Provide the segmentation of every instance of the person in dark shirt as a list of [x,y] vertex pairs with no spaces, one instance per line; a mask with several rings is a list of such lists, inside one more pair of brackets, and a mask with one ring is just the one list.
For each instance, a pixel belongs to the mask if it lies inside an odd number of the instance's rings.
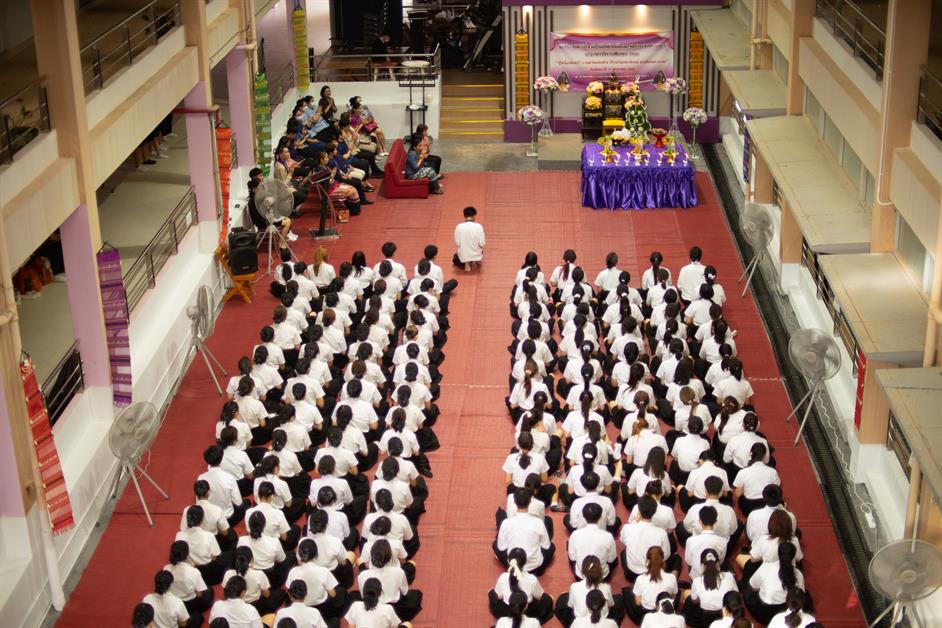
[[[257,171],[256,177],[250,179],[248,183],[248,210],[250,219],[255,227],[261,232],[267,229],[269,223],[267,218],[260,213],[255,201],[255,193],[261,182],[260,179],[264,180],[264,175],[261,169],[255,169],[249,173]],[[297,239],[297,235],[290,239],[292,222],[290,218],[285,218],[274,223],[279,230],[282,236],[287,240],[292,240]]]

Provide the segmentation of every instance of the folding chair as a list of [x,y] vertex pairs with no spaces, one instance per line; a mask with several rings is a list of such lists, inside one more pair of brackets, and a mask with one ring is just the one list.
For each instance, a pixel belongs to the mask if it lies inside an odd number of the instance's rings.
[[215,256],[222,266],[231,281],[231,286],[223,297],[223,304],[238,294],[244,302],[251,304],[252,300],[250,294],[255,294],[252,284],[256,277],[256,273],[236,275],[233,272],[228,260],[226,243],[219,244],[215,251]]

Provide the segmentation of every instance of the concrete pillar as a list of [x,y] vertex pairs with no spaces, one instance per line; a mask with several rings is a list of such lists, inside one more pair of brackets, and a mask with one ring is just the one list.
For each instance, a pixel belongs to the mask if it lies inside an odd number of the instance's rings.
[[253,80],[249,54],[251,53],[236,47],[227,54],[225,59],[227,76],[230,124],[236,144],[239,157],[239,166],[247,166],[255,163],[255,140],[253,106]]
[[73,330],[82,358],[86,386],[108,386],[110,382],[110,368],[107,342],[103,326],[97,269],[96,253],[99,247],[95,243],[91,230],[88,206],[80,205],[61,226],[60,232],[67,278],[67,286]]
[[[217,198],[218,183],[215,159],[214,121],[211,114],[195,112],[185,115],[190,176],[191,184],[194,188],[198,207],[198,214],[200,222],[217,220],[218,205]],[[205,109],[208,101],[209,83],[201,81],[184,97],[184,109]]]
[[786,291],[791,288],[798,286],[799,281],[802,256],[802,243],[803,237],[799,226],[789,205],[782,198],[781,202],[781,213],[779,247],[780,272],[779,279],[781,288]]
[[799,75],[799,42],[802,37],[811,36],[812,24],[815,11],[816,0],[793,0],[791,18],[791,36],[789,44],[789,63],[786,90],[786,114],[791,115],[797,115],[803,113],[804,84]]
[[893,150],[909,145],[910,129],[917,106],[919,82],[922,68],[927,63],[930,34],[932,0],[890,0],[887,19],[887,36],[885,56],[882,117],[883,123],[881,158],[882,173],[872,173],[877,181],[877,188],[872,209],[871,252],[888,252],[894,250],[894,234],[896,211],[889,198]]
[[764,204],[772,203],[774,181],[770,170],[762,155],[758,151],[754,151],[755,159],[755,166],[752,178],[754,187],[753,198],[754,202]]
[[[5,519],[24,516],[24,506],[17,468],[17,461],[15,453],[15,444],[11,427],[10,418],[4,386],[0,385],[0,520]],[[18,385],[19,381],[11,382]]]
[[887,398],[875,374],[880,370],[888,368],[896,368],[900,365],[868,359],[866,364],[860,421],[858,429],[858,441],[861,445],[870,444],[886,444],[889,415],[889,406]]

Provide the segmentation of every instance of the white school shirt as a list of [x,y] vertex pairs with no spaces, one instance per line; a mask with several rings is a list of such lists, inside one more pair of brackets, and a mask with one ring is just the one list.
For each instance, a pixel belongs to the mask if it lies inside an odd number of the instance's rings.
[[216,601],[213,606],[209,618],[209,623],[218,618],[222,618],[227,620],[230,628],[264,628],[258,612],[255,607],[241,599],[237,598]]
[[[592,442],[587,432],[580,436],[571,438],[565,457],[575,465],[581,464],[582,460],[582,450],[585,445]],[[599,440],[598,442],[594,443],[596,447],[596,455],[594,463],[601,465],[608,465],[610,461],[616,457],[614,448],[608,443],[603,440]]]
[[543,560],[542,550],[548,550],[552,544],[542,519],[526,513],[519,513],[515,516],[506,518],[500,525],[497,540],[497,549],[508,552],[512,549],[517,548],[523,549],[527,556],[527,561],[523,568],[530,573],[542,564]]
[[[520,625],[519,623],[520,628],[540,628],[541,626],[539,620],[527,616],[523,616]],[[512,618],[508,617],[502,617],[495,623],[495,628],[513,628],[514,624]]]
[[717,304],[721,306],[725,305],[726,299],[726,295],[725,290],[722,285],[714,282],[712,286],[714,293],[712,301]]
[[219,556],[221,552],[217,541],[215,535],[198,527],[194,527],[177,533],[174,539],[176,541],[186,541],[189,547],[189,560],[197,567],[209,564]]
[[284,366],[285,362],[284,355],[281,347],[273,342],[266,342],[254,346],[251,355],[254,355],[255,350],[259,347],[265,347],[268,352],[268,358],[266,363],[274,368],[279,369]]
[[779,474],[774,468],[768,466],[763,462],[759,461],[744,468],[738,472],[734,481],[733,486],[737,488],[741,488],[746,499],[756,500],[761,499],[764,488],[770,484],[774,484],[781,485],[781,480]]
[[687,434],[676,439],[670,453],[677,462],[681,471],[685,472],[689,472],[696,468],[699,462],[700,454],[710,448],[709,442],[700,435]]
[[196,595],[207,589],[205,582],[202,577],[201,572],[188,562],[183,561],[175,565],[167,563],[162,569],[170,572],[174,578],[170,588],[170,592],[184,602],[188,601],[196,597]]
[[171,592],[162,594],[150,593],[143,598],[143,602],[150,605],[154,611],[154,620],[153,625],[157,628],[179,628],[179,622],[186,622],[189,618],[189,614],[182,600]]
[[454,235],[454,241],[457,248],[456,254],[461,262],[477,262],[483,260],[483,252],[485,245],[485,235],[483,225],[472,220],[467,220],[455,226]]
[[[767,625],[767,628],[790,628],[788,623],[786,623],[786,617],[791,613],[786,610],[774,616]],[[803,628],[816,621],[814,616],[806,612],[802,611],[797,628]]]
[[[660,379],[662,383],[666,385],[673,382],[675,370],[679,362],[673,354],[670,354],[663,358],[661,363],[656,373],[656,377]],[[660,349],[668,343],[661,342],[658,346],[658,351],[660,354]]]
[[667,614],[660,611],[645,614],[644,618],[639,628],[685,628],[685,617],[680,614]]
[[[581,478],[585,471],[585,465],[579,464],[571,467],[566,477],[566,484],[573,492],[578,497],[583,497],[589,493],[582,483]],[[603,490],[613,483],[613,478],[607,467],[596,463],[591,470],[598,475],[600,480],[598,490]]]
[[411,506],[413,502],[413,498],[409,484],[395,476],[392,480],[387,480],[379,478],[375,478],[370,485],[370,500],[375,504],[377,492],[383,489],[389,490],[392,496],[393,504],[393,512],[402,512],[407,508]]
[[[307,328],[307,324],[305,320],[303,327],[288,320],[280,323],[276,323],[272,325],[275,333],[273,342],[284,350],[288,350],[293,349],[302,343],[300,331]],[[303,315],[297,313],[303,319]]]
[[273,625],[277,627],[282,619],[291,619],[295,622],[296,628],[327,628],[327,625],[318,610],[307,605],[302,601],[293,603],[289,606],[278,609]]
[[620,539],[626,550],[626,562],[628,567],[633,573],[640,574],[646,572],[646,556],[648,549],[653,546],[661,547],[665,556],[670,556],[671,552],[667,532],[662,528],[655,526],[651,521],[642,521],[626,523],[622,528],[620,535]]
[[334,423],[336,422],[337,410],[342,406],[348,406],[352,412],[352,416],[349,425],[364,433],[369,432],[371,424],[377,423],[379,419],[371,403],[361,398],[348,398],[335,406],[332,416]]
[[[669,533],[675,529],[677,522],[672,508],[661,503],[658,503],[656,512],[651,519],[652,524],[663,529]],[[633,522],[641,521],[641,517],[637,503],[632,509],[628,521]]]
[[[243,421],[236,418],[227,424],[236,430],[237,434],[237,442],[232,446],[226,448],[235,448],[244,451],[250,443],[253,437],[249,426]],[[227,425],[224,421],[217,421],[215,431],[215,438],[219,439],[222,431]]]
[[255,507],[246,510],[245,519],[246,527],[252,514],[256,512],[262,513],[265,518],[266,524],[262,534],[275,538],[279,538],[283,534],[287,534],[290,530],[290,526],[287,521],[283,512],[279,509],[274,507],[269,503],[264,502],[260,502]]
[[772,514],[776,510],[784,510],[788,515],[791,520],[793,530],[797,529],[797,523],[795,515],[786,509],[781,505],[774,507],[765,506],[750,513],[746,522],[746,535],[748,539],[754,543],[761,537],[768,533],[768,523]]
[[394,539],[401,542],[410,541],[414,537],[414,532],[412,527],[406,516],[400,513],[390,512],[386,513],[378,510],[367,514],[363,522],[362,530],[367,531],[365,536],[369,539],[372,538],[368,531],[375,520],[381,516],[387,517],[390,521],[391,526],[390,531],[385,538]]
[[326,262],[322,262],[316,271],[313,264],[307,267],[305,272],[308,278],[313,281],[318,288],[321,289],[325,288],[336,276],[335,270],[333,266]]
[[573,501],[570,510],[570,525],[577,530],[588,525],[584,517],[583,512],[584,507],[589,504],[595,504],[599,505],[602,511],[602,516],[599,521],[601,526],[607,528],[613,525],[616,521],[616,511],[613,502],[609,498],[598,493],[589,493],[584,496],[578,498]]
[[[201,499],[196,501],[194,505],[198,505],[203,508],[204,513],[204,517],[199,527],[208,532],[215,534],[226,531],[229,527],[227,520],[223,515],[222,509],[207,499]],[[184,531],[188,529],[186,522],[186,510],[190,507],[188,506],[183,509],[179,531]]]
[[595,285],[601,290],[608,292],[616,290],[619,284],[619,277],[622,271],[622,270],[616,267],[606,268],[599,272],[595,279]]
[[[572,610],[575,617],[582,617],[589,616],[590,612],[586,605],[586,596],[592,589],[589,588],[585,580],[578,580],[570,585],[568,605]],[[608,609],[615,605],[610,584],[602,582],[595,588],[604,595]]]
[[350,451],[342,447],[333,447],[328,445],[317,449],[315,456],[315,465],[319,463],[324,456],[329,455],[335,460],[335,472],[339,477],[348,474],[351,468],[356,467],[358,463],[356,456]]
[[271,450],[270,455],[274,455],[278,459],[279,463],[280,476],[283,478],[289,478],[298,475],[302,470],[302,468],[296,454],[293,452],[283,449],[280,451]]
[[389,448],[389,441],[394,437],[399,439],[403,445],[402,456],[409,458],[422,452],[416,436],[415,432],[405,427],[402,432],[397,432],[390,428],[385,430],[382,435],[378,444],[379,449],[383,454],[388,454]]
[[502,470],[512,475],[512,484],[516,487],[523,487],[526,479],[530,474],[536,474],[539,476],[549,471],[549,466],[544,456],[541,454],[530,452],[530,463],[525,469],[520,466],[520,461],[521,453],[510,453],[506,458],[502,466]]
[[582,563],[589,556],[594,556],[598,558],[601,564],[603,575],[607,578],[609,571],[609,564],[617,560],[617,551],[614,538],[611,533],[595,524],[588,524],[583,527],[575,530],[571,533],[568,542],[568,558],[575,563],[575,573],[578,578],[582,578]]
[[218,467],[208,467],[207,471],[196,478],[207,481],[210,487],[209,500],[221,509],[223,516],[227,518],[233,515],[234,507],[242,503],[242,498],[235,477]]
[[[631,411],[635,410],[634,398],[637,393],[642,391],[647,393],[649,399],[653,402],[656,398],[652,387],[640,380],[634,388],[629,388],[627,384],[627,376],[624,383],[619,382],[619,389],[615,398],[615,403],[624,409]],[[613,369],[613,377],[614,375],[614,370],[618,368],[617,364]]]
[[744,377],[739,381],[735,377],[729,376],[719,381],[714,388],[714,394],[719,404],[727,397],[734,397],[741,405],[754,394],[753,388],[748,380]]
[[310,606],[317,606],[328,599],[329,591],[337,586],[338,582],[330,570],[311,561],[297,565],[290,570],[286,581],[289,585],[295,580],[303,580],[307,586],[307,595],[303,602]]
[[655,609],[658,597],[662,592],[666,592],[670,594],[672,599],[676,596],[678,589],[677,578],[673,573],[662,570],[660,581],[654,582],[647,573],[643,573],[638,576],[632,588],[633,594],[637,597],[641,599],[641,606],[646,610],[651,611]]
[[241,450],[234,446],[230,447],[226,446],[223,451],[223,459],[219,466],[237,480],[242,479],[253,472],[254,468],[245,451]]
[[[393,384],[397,387],[405,381],[405,372],[407,364],[415,364],[418,370],[417,381],[426,386],[431,386],[432,380],[428,367],[419,360],[411,360],[411,359],[396,365],[392,378]],[[377,370],[382,377],[382,370],[377,365]],[[369,366],[367,376],[371,373]]]
[[717,520],[713,528],[714,533],[727,539],[728,540],[738,527],[738,520],[733,508],[714,499],[708,498],[706,501],[695,504],[689,509],[683,521],[684,526],[691,534],[698,534],[702,532],[703,528],[699,518],[699,514],[702,509],[707,506],[713,507],[717,513]]
[[[260,599],[262,591],[270,588],[270,582],[266,574],[262,571],[256,568],[249,568],[244,577],[246,584],[246,590],[242,598],[247,603],[252,604]],[[238,575],[234,569],[228,569],[224,574],[221,585],[224,588],[227,582],[234,576]]]
[[[532,359],[537,362],[542,362],[546,364],[552,362],[553,356],[546,343],[539,339],[534,339],[535,349]],[[523,342],[518,344],[518,346],[514,357],[514,361],[524,359],[523,346]]]
[[660,481],[665,495],[671,494],[673,488],[671,479],[666,470],[662,478],[654,478],[646,473],[643,466],[638,466],[632,473],[628,480],[627,485],[628,489],[633,489],[634,493],[639,496],[644,495],[648,483],[656,479]]
[[341,540],[325,532],[316,535],[308,533],[304,536],[313,540],[317,546],[318,554],[314,562],[317,565],[332,571],[337,568],[341,561],[347,560],[348,553]]
[[350,607],[344,617],[348,624],[358,627],[369,628],[395,628],[400,625],[400,620],[392,606],[388,604],[381,603],[371,610],[367,610],[362,601],[355,601]]
[[[688,426],[691,414],[691,406],[683,406],[675,411],[675,430],[689,434],[689,428]],[[702,420],[704,428],[703,436],[707,436],[713,420],[708,407],[704,404],[698,404],[693,414]]]
[[390,544],[391,556],[388,564],[392,566],[399,566],[407,560],[407,552],[401,542],[387,537],[377,536],[371,536],[363,545],[360,554],[360,563],[368,568],[372,566],[370,559],[372,548],[377,541],[383,540]]
[[723,444],[727,444],[737,435],[744,432],[743,421],[747,413],[741,409],[729,415],[725,426],[721,432],[720,427],[722,420],[722,414],[718,412],[714,423],[717,436]]
[[726,470],[718,466],[712,461],[706,461],[698,466],[689,473],[687,482],[685,486],[688,492],[700,499],[705,499],[707,495],[704,483],[707,478],[711,476],[719,477],[723,483],[723,487],[724,491],[729,491],[730,487]]
[[[239,374],[231,377],[230,378],[226,388],[227,397],[233,398],[237,396],[238,386],[240,380],[242,379],[243,375]],[[249,377],[253,380],[255,385],[251,394],[253,398],[258,399],[259,397],[258,391],[262,386],[262,382],[256,377],[250,374]]]
[[[749,586],[757,590],[760,600],[768,605],[785,604],[787,593],[783,586],[779,576],[779,565],[777,561],[771,563],[765,562],[759,567],[749,580]],[[804,580],[802,572],[795,567],[796,588],[804,589]]]
[[409,403],[404,406],[391,406],[385,417],[385,422],[388,427],[392,422],[392,414],[398,409],[403,409],[406,415],[405,422],[405,428],[414,431],[418,431],[424,423],[425,419],[425,415],[421,409]]
[[256,569],[263,571],[270,569],[277,563],[285,561],[286,555],[279,539],[264,535],[256,539],[250,536],[242,536],[238,538],[237,547],[249,547],[253,552],[253,557],[252,566]]
[[252,374],[262,381],[262,389],[260,392],[260,397],[263,392],[266,393],[270,390],[282,386],[283,379],[276,369],[266,363],[261,364],[253,364],[252,369]]
[[[762,561],[765,563],[778,563],[778,550],[781,543],[778,539],[773,539],[766,533],[756,539],[752,546],[750,553],[751,558]],[[797,537],[793,536],[789,541],[795,546],[796,552],[795,562],[800,562],[803,558],[803,554],[800,543]]]
[[378,263],[373,268],[374,274],[378,277],[380,273],[380,266],[382,265],[382,261],[389,261],[392,268],[391,276],[399,280],[404,285],[408,282],[406,269],[404,265],[391,258],[383,258],[385,259]]
[[253,488],[254,498],[258,503],[258,490],[261,483],[265,481],[272,483],[274,490],[274,494],[271,499],[271,505],[276,508],[282,509],[287,502],[291,501],[292,497],[287,483],[279,477],[271,474],[261,477],[255,477]]
[[625,442],[623,448],[623,454],[626,456],[632,456],[632,464],[639,466],[646,464],[650,451],[656,447],[662,448],[666,454],[668,450],[668,446],[664,437],[648,429],[642,429],[638,435],[629,437]]
[[[576,284],[571,279],[566,287],[562,289],[561,300],[566,303],[571,303],[574,299],[573,293]],[[583,290],[582,302],[587,302],[594,297],[594,288],[586,282],[584,281],[579,284]]]
[[509,399],[510,404],[518,406],[521,410],[532,410],[535,404],[534,397],[538,392],[542,392],[546,395],[548,400],[552,402],[552,397],[543,381],[535,378],[532,381],[530,394],[527,395],[522,382],[518,382],[514,387]]
[[572,273],[575,269],[577,265],[572,263],[567,265],[569,270],[568,275],[565,279],[562,275],[566,265],[563,265],[555,267],[551,274],[550,281],[551,284],[561,291],[572,285]]
[[690,261],[692,262],[682,267],[679,272],[677,278],[677,286],[683,299],[687,301],[695,301],[699,296],[699,291],[700,287],[705,281],[705,266],[698,261]]
[[[524,266],[518,270],[515,276],[515,285],[521,285],[526,278],[527,272],[531,266]],[[538,271],[535,281],[536,285],[543,285],[546,283],[544,275],[542,271]]]
[[[533,575],[525,571],[520,571],[517,577],[518,589],[526,594],[528,602],[542,598],[544,591],[537,578]],[[494,588],[495,592],[500,599],[508,604],[512,593],[510,585],[510,572],[505,572],[500,575]]]
[[602,415],[594,411],[590,411],[587,419],[582,414],[580,409],[575,409],[568,413],[562,425],[562,430],[572,439],[580,438],[586,434],[586,420],[595,422],[604,427],[604,419]]
[[[650,267],[643,272],[641,281],[642,289],[649,289],[656,284],[653,268]],[[668,286],[672,285],[671,280],[672,276],[670,270],[663,266],[659,267],[668,271],[668,278],[666,282]]]
[[[623,320],[620,303],[616,303],[608,306],[601,320],[609,326],[613,326],[620,325]],[[645,319],[638,305],[630,304],[629,316],[633,318],[640,324]]]
[[691,596],[697,600],[704,611],[721,611],[723,607],[723,599],[726,593],[730,591],[735,591],[738,589],[736,580],[733,574],[727,571],[721,571],[717,583],[717,589],[707,589],[702,576],[694,579],[692,585],[691,592]]
[[709,334],[702,342],[699,352],[700,357],[708,362],[712,365],[718,364],[722,361],[722,357],[720,353],[720,348],[722,344],[729,344],[732,350],[732,355],[734,358],[737,354],[735,341],[730,338],[726,339],[723,343],[717,343],[715,339]]
[[766,439],[753,432],[746,431],[739,434],[730,439],[724,451],[723,460],[727,463],[731,462],[741,469],[749,465],[751,461],[751,447],[756,443],[762,443],[766,445],[767,451],[764,462],[768,462],[769,457],[768,452],[768,443]]
[[322,377],[320,374],[320,369],[317,369],[317,375],[312,373],[314,361],[312,367],[307,374],[299,374],[288,379],[285,386],[285,391],[287,399],[294,399],[292,389],[295,384],[303,384],[305,387],[305,399],[313,404],[320,398],[324,396]]
[[714,550],[718,554],[720,564],[725,560],[728,540],[710,530],[705,530],[692,536],[687,541],[685,545],[685,552],[684,557],[689,569],[689,576],[694,579],[702,575],[702,570],[701,557],[703,552],[708,549]]
[[324,423],[323,418],[315,403],[306,398],[301,400],[297,400],[292,403],[295,409],[295,415],[293,421],[301,426],[308,432],[315,428],[321,429]]
[[683,387],[689,387],[694,393],[694,397],[698,403],[705,395],[705,390],[702,383],[699,379],[693,379],[689,380],[689,383],[683,386],[677,383],[673,383],[669,384],[666,392],[665,399],[672,404],[672,408],[675,412],[684,407],[684,403],[680,398],[680,392]]
[[341,507],[349,505],[353,500],[353,496],[348,482],[342,478],[333,476],[321,476],[312,480],[309,490],[309,501],[313,504],[317,504],[317,496],[320,489],[326,486],[334,490],[336,497],[336,503]]
[[401,597],[407,594],[409,590],[406,574],[402,568],[388,565],[381,568],[374,567],[360,571],[358,578],[358,587],[361,592],[367,580],[371,578],[376,578],[382,583],[382,593],[380,597],[380,602],[393,604],[399,601]]
[[243,397],[237,394],[234,400],[237,404],[239,409],[238,418],[252,428],[260,426],[262,420],[267,419],[268,413],[263,403],[257,398],[251,396]]

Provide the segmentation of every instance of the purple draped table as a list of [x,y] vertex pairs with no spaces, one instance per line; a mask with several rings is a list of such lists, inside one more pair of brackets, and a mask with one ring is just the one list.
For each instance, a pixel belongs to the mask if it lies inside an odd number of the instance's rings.
[[657,149],[651,144],[644,147],[651,155],[647,165],[636,164],[630,157],[631,146],[614,148],[620,159],[615,163],[604,163],[601,153],[602,145],[590,143],[582,149],[582,206],[599,209],[690,208],[698,204],[694,179],[695,169],[687,160],[686,154],[681,146],[677,145],[678,155],[673,166],[664,161],[658,166],[658,157],[667,147]]

